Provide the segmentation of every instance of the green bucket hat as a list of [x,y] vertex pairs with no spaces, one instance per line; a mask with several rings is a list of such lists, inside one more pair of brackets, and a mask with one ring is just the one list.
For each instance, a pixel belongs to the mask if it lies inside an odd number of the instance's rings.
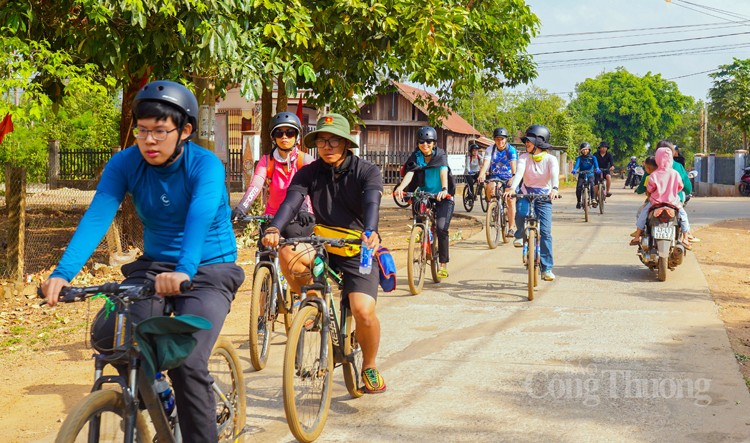
[[308,148],[315,148],[314,142],[317,133],[326,132],[336,135],[350,141],[354,148],[359,148],[358,144],[351,135],[350,126],[348,120],[339,114],[331,113],[320,118],[317,123],[315,130],[307,134],[304,138],[304,145]]
[[181,365],[193,350],[197,342],[192,334],[197,331],[211,329],[212,323],[203,317],[188,314],[173,317],[159,316],[145,319],[136,326],[134,335],[139,349],[142,355],[141,364],[147,376],[153,379],[157,371],[172,369]]

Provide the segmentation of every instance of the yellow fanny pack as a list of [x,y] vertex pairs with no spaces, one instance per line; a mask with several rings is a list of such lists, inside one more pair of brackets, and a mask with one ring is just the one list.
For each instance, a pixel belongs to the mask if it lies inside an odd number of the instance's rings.
[[[313,234],[320,237],[331,238],[360,239],[361,237],[362,231],[339,227],[334,227],[318,224],[313,229]],[[341,247],[334,247],[327,244],[325,247],[328,253],[345,257],[353,257],[360,254],[360,244],[348,244]]]

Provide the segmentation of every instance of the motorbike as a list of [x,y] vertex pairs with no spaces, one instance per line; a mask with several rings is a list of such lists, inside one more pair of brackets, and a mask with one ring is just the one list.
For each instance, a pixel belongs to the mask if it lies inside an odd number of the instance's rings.
[[739,192],[741,196],[750,196],[750,166],[743,169],[743,174],[740,179],[740,182],[738,186]]
[[658,281],[665,281],[668,269],[673,270],[682,263],[686,250],[683,244],[678,240],[682,236],[678,219],[680,210],[676,207],[668,204],[661,204],[650,207],[646,228],[641,238],[637,253],[641,262],[650,269],[656,270]]
[[644,167],[638,166],[633,170],[632,176],[630,178],[630,189],[633,189],[634,187],[638,187],[643,177],[645,172],[643,168]]

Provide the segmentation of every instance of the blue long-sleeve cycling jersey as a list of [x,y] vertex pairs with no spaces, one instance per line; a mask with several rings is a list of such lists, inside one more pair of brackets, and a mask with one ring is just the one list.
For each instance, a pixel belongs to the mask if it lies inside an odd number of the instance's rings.
[[126,193],[131,194],[138,215],[144,225],[144,256],[152,260],[176,263],[175,271],[185,273],[192,279],[200,265],[236,261],[237,255],[236,242],[231,224],[228,197],[224,182],[225,172],[221,161],[211,152],[191,142],[186,142],[181,156],[171,165],[161,168],[148,165],[135,145],[114,155],[106,165],[91,204],[87,210],[57,267],[51,276],[72,280],[91,255],[107,231]]
[[593,174],[597,170],[599,170],[599,166],[597,161],[595,157],[591,155],[586,156],[578,156],[573,167],[573,171],[577,171],[578,173],[582,173]]

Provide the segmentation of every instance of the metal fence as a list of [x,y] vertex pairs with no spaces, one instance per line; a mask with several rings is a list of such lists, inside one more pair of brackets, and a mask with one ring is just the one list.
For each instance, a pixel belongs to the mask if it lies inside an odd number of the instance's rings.
[[70,180],[93,179],[97,176],[103,167],[112,155],[112,149],[90,149],[59,149],[59,163],[60,167],[59,174],[59,179],[64,180]]

